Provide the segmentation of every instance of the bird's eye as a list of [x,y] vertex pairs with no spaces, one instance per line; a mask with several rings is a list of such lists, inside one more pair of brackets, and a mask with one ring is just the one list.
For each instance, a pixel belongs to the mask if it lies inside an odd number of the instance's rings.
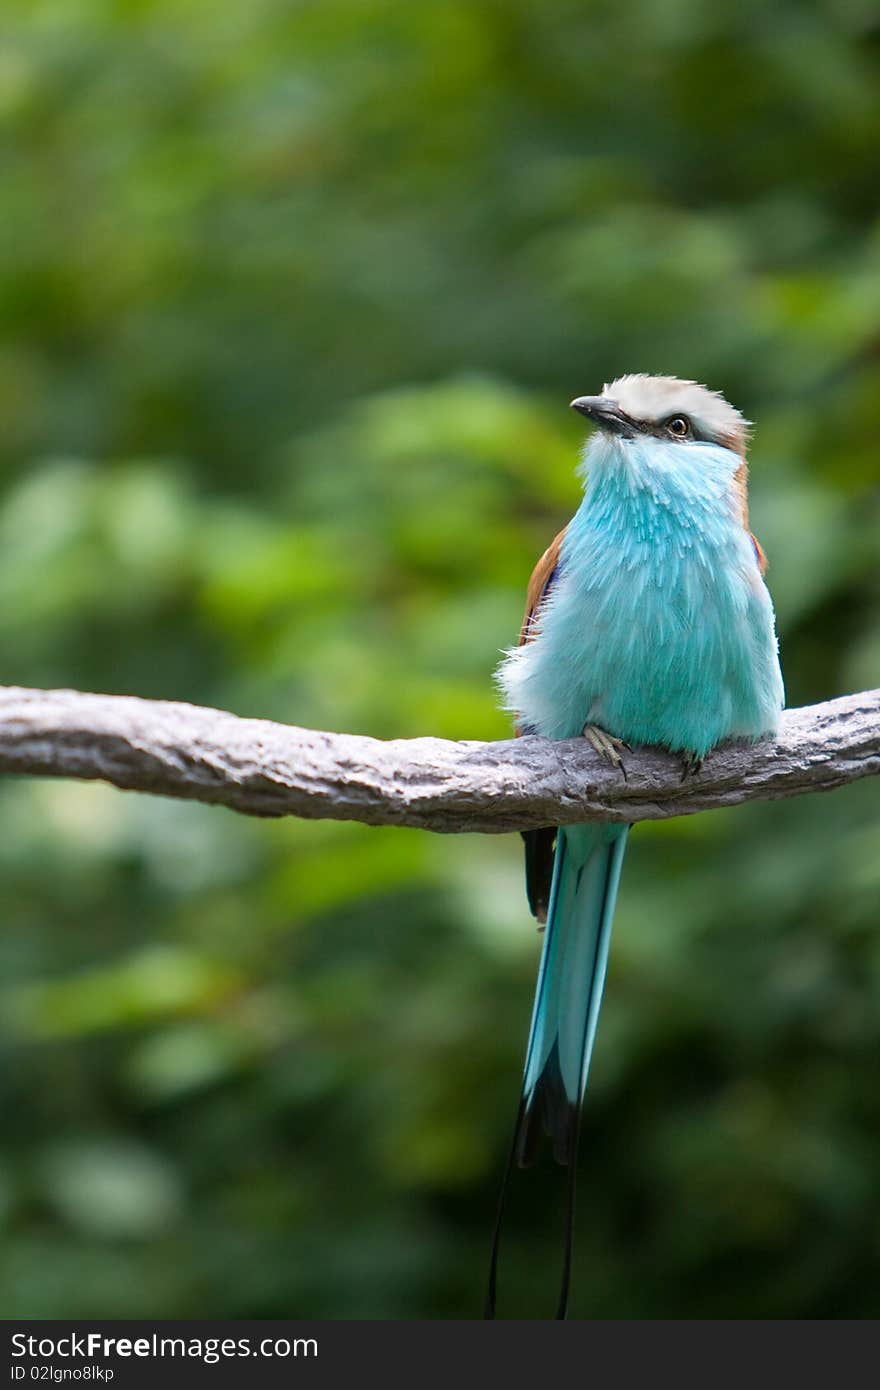
[[684,416],[675,416],[666,421],[666,428],[672,436],[678,439],[683,439],[688,437],[691,433],[691,428],[690,421]]

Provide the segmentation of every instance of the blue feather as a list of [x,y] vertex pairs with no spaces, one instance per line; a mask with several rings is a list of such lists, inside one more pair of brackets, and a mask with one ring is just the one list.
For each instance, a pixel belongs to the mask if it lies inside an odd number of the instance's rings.
[[553,739],[576,737],[588,722],[627,742],[658,744],[700,756],[727,737],[755,738],[775,730],[784,700],[771,601],[761,576],[752,540],[736,507],[734,477],[742,460],[721,446],[694,442],[685,447],[653,439],[615,440],[597,434],[588,448],[589,476],[582,504],[565,533],[558,579],[539,611],[534,639],[508,653],[497,675],[507,705],[527,727]]
[[541,1128],[551,1137],[558,1162],[570,1162],[574,1125],[585,1091],[602,998],[614,910],[628,829],[625,825],[597,824],[562,828],[558,834],[552,889],[526,1058],[516,1155],[522,1166],[533,1160]]
[[[760,553],[744,522],[741,453],[695,431],[686,444],[665,438],[658,427],[629,429],[618,411],[621,428],[596,431],[586,451],[588,474],[582,504],[566,531],[556,568],[527,630],[527,641],[507,654],[497,676],[506,702],[522,728],[553,739],[573,738],[590,724],[627,743],[660,745],[697,759],[726,738],[755,739],[775,731],[784,699],[772,604],[760,571]],[[569,1167],[569,1200],[564,1269],[558,1316],[565,1316],[571,1260],[578,1125],[601,1005],[614,909],[628,827],[610,824],[567,826],[557,831],[552,886],[517,1121],[508,1166],[532,1162],[543,1130],[551,1137],[556,1158]],[[678,397],[694,403],[742,443],[745,423],[719,396],[675,379],[624,378],[614,385],[632,397],[635,388],[656,404]],[[548,829],[527,853],[530,902],[543,909]],[[496,1216],[486,1315],[494,1315],[499,1235],[507,1176]]]

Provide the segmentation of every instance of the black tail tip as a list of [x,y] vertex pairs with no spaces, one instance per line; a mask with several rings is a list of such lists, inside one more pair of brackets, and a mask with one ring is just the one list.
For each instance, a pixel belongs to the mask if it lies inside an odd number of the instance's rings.
[[571,1163],[575,1146],[574,1139],[578,1128],[580,1105],[571,1099],[566,1089],[561,1070],[558,1047],[556,1042],[530,1095],[522,1100],[517,1118],[514,1145],[515,1161],[520,1168],[532,1167],[539,1154],[543,1136],[551,1140],[554,1158],[559,1165],[566,1167]]

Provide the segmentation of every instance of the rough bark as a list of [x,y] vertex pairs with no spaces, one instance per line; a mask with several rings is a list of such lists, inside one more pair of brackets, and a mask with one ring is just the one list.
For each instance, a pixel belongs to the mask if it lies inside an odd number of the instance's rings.
[[638,749],[625,756],[626,776],[603,763],[585,740],[552,742],[532,737],[491,743],[424,738],[384,741],[365,736],[312,731],[185,704],[118,696],[0,687],[0,772],[105,781],[119,788],[219,804],[249,815],[355,820],[376,825],[403,825],[443,832],[502,832],[595,819],[635,822],[829,789],[880,772],[880,689],[786,712],[777,738],[754,745],[725,745],[708,756],[700,770],[682,780],[681,761],[656,749]]

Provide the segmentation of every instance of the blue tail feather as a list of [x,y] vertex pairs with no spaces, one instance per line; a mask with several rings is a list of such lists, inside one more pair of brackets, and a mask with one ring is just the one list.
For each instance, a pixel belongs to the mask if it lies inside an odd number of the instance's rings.
[[552,889],[529,1038],[516,1143],[516,1159],[522,1167],[533,1161],[542,1128],[553,1142],[555,1157],[564,1164],[570,1161],[575,1124],[584,1095],[601,1004],[615,903],[628,829],[626,825],[592,824],[559,829]]
[[616,897],[629,826],[604,823],[562,828],[558,830],[547,924],[538,977],[518,1115],[498,1205],[492,1243],[485,1310],[486,1317],[495,1317],[499,1244],[508,1182],[514,1163],[525,1168],[535,1159],[544,1132],[550,1137],[557,1162],[568,1166],[568,1193],[563,1272],[556,1318],[567,1316],[573,1242],[576,1169],[579,1120],[601,1005]]

